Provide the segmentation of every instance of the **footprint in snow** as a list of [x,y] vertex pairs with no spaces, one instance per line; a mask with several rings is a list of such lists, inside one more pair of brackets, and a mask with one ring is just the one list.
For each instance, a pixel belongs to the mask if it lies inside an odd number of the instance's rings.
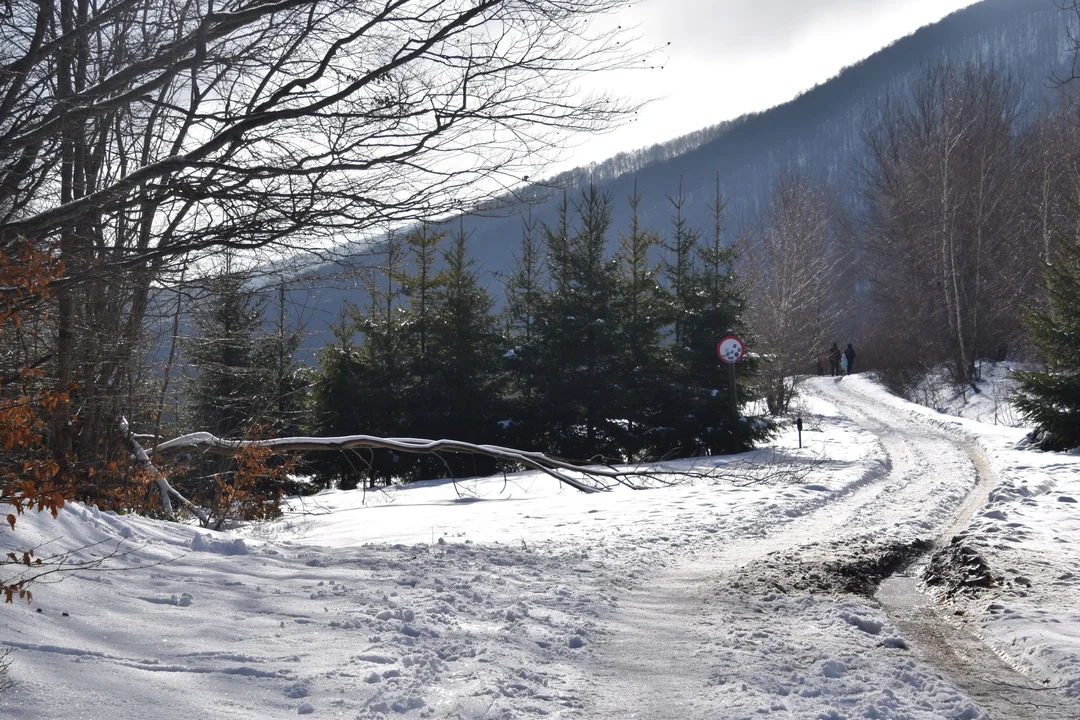
[[830,660],[824,663],[822,667],[822,672],[825,677],[830,678],[839,678],[844,676],[847,672],[847,668],[844,663],[838,661]]

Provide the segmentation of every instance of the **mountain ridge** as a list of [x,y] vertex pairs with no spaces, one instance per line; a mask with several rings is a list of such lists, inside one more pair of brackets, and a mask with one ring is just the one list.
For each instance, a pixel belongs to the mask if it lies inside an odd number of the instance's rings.
[[[717,175],[727,204],[727,240],[732,241],[760,212],[779,171],[793,167],[832,183],[842,195],[851,191],[851,171],[859,151],[866,115],[886,93],[903,91],[925,66],[939,60],[996,62],[1014,72],[1025,84],[1028,102],[1035,103],[1053,93],[1046,80],[1069,57],[1065,16],[1052,0],[983,0],[901,38],[787,102],[759,112],[746,114],[670,140],[619,154],[602,162],[568,170],[518,193],[535,204],[521,204],[495,216],[468,216],[459,220],[470,235],[469,247],[491,290],[500,295],[499,278],[510,270],[522,231],[522,214],[527,208],[534,222],[554,222],[554,198],[562,194],[551,189],[566,186],[572,201],[578,188],[592,181],[613,198],[613,222],[608,241],[613,248],[628,219],[627,199],[636,185],[643,198],[639,213],[643,226],[666,233],[672,212],[667,198],[682,184],[685,200],[683,212],[692,228],[712,227],[707,208],[714,199]],[[327,324],[337,318],[344,300],[362,307],[367,303],[359,282],[346,281],[341,285],[311,286],[290,291],[291,299],[312,309],[308,349],[325,345]],[[550,196],[546,202],[537,202],[543,192]],[[457,218],[446,229],[458,229]]]

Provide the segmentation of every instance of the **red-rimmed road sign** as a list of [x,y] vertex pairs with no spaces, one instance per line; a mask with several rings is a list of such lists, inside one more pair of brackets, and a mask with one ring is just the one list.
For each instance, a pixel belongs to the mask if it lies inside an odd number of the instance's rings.
[[723,338],[717,345],[717,352],[719,359],[726,363],[731,364],[739,362],[745,354],[745,345],[741,339],[734,335],[730,335]]

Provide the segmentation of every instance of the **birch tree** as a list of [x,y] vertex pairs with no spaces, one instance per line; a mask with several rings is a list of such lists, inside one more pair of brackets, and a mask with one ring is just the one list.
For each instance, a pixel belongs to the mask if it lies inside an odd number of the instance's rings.
[[774,415],[786,412],[796,375],[812,373],[836,329],[844,305],[838,297],[838,287],[844,268],[836,232],[836,202],[827,188],[793,170],[781,174],[777,179],[769,205],[761,222],[742,241],[750,276],[750,322],[764,356],[760,377],[769,409]]
[[862,177],[868,220],[864,239],[872,261],[871,281],[882,316],[901,320],[886,352],[897,357],[913,346],[929,362],[945,363],[959,387],[973,382],[977,358],[1002,355],[1022,335],[1017,308],[1034,283],[1032,235],[1025,230],[1017,180],[1023,172],[1017,132],[1021,107],[1019,85],[1005,72],[993,66],[945,64],[929,67],[909,95],[890,98],[866,133],[867,160]]

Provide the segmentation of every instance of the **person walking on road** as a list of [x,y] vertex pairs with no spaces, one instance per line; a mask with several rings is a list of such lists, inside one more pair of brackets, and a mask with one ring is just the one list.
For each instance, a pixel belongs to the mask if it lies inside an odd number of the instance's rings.
[[843,355],[846,362],[846,374],[850,375],[853,371],[853,367],[856,355],[853,345],[849,343],[844,351]]
[[842,352],[839,348],[838,345],[835,341],[829,351],[829,356],[831,372],[831,376],[836,376],[840,373],[841,367]]

